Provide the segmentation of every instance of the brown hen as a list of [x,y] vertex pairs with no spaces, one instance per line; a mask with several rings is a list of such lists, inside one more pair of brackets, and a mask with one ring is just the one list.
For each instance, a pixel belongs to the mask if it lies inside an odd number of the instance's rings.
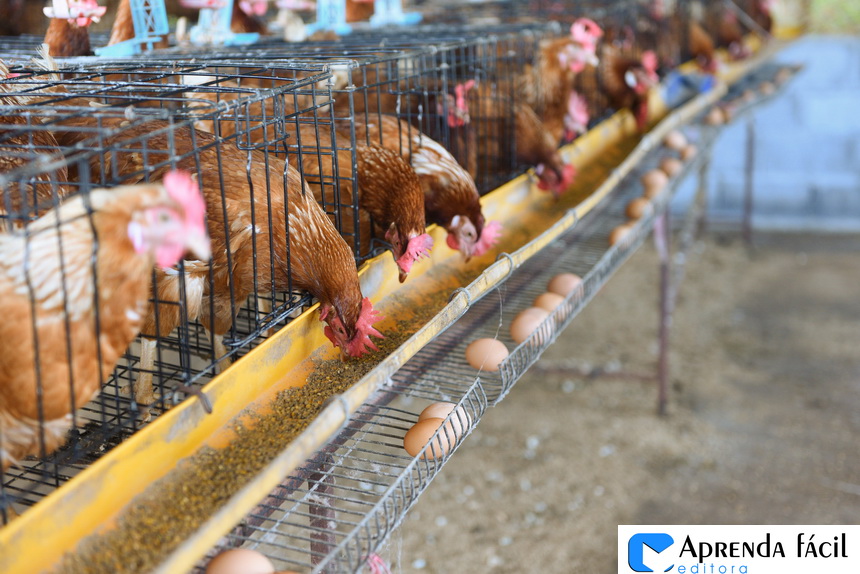
[[648,119],[648,101],[650,89],[660,81],[656,71],[658,64],[655,53],[650,51],[643,52],[639,57],[625,54],[622,49],[609,43],[604,43],[597,72],[609,105],[616,110],[627,108],[633,113],[638,129],[642,131],[646,130]]
[[147,304],[152,265],[169,266],[175,264],[189,247],[205,258],[209,255],[201,196],[187,174],[175,172],[165,176],[165,184],[148,184],[95,191],[74,197],[27,226],[25,234],[0,234],[0,311],[5,319],[0,322],[0,336],[5,343],[0,348],[0,468],[5,469],[27,455],[47,455],[61,446],[72,423],[71,412],[87,403],[107,380],[117,362],[140,329]]
[[[55,205],[59,199],[67,194],[68,173],[65,164],[61,163],[52,172],[42,171],[25,183],[10,184],[0,189],[0,222],[0,230],[7,231],[13,227],[20,227],[29,220],[42,214]],[[60,153],[56,139],[50,131],[39,125],[33,125],[34,120],[21,113],[18,109],[10,108],[0,115],[0,173],[4,174],[23,167],[32,162],[37,154],[48,156],[56,156]],[[10,94],[14,89],[14,84],[1,82],[9,76],[9,69],[0,61],[0,104],[7,106],[19,106],[27,104],[20,96]]]
[[389,115],[374,116],[375,121],[367,124],[355,123],[355,130],[357,142],[381,146],[400,154],[410,164],[418,176],[424,195],[424,206],[427,223],[435,223],[445,228],[449,234],[447,240],[449,246],[460,251],[467,261],[473,256],[480,256],[496,242],[499,231],[498,223],[486,224],[481,209],[480,198],[473,179],[445,148],[404,121]]
[[349,22],[368,21],[374,13],[374,4],[373,0],[346,0],[346,21]]
[[[321,318],[327,322],[326,334],[334,345],[341,348],[343,356],[362,356],[367,347],[375,348],[369,336],[382,336],[371,326],[376,319],[370,302],[362,297],[355,261],[349,248],[300,178],[299,173],[281,159],[256,150],[243,152],[230,143],[218,145],[215,136],[187,127],[178,128],[171,134],[168,124],[154,121],[143,125],[126,127],[120,134],[104,138],[102,144],[108,146],[124,139],[147,138],[149,149],[170,150],[178,160],[175,166],[197,173],[207,206],[213,256],[211,262],[197,261],[186,262],[185,283],[188,320],[199,309],[199,318],[204,327],[214,333],[216,358],[224,355],[223,337],[230,329],[241,306],[252,292],[267,293],[307,290],[321,302]],[[180,275],[175,269],[157,272],[158,291],[169,304],[159,305],[158,318],[159,333],[144,331],[144,335],[153,337],[169,333],[180,324]],[[130,178],[142,177],[139,153],[125,153],[117,158],[117,174]],[[66,122],[56,135],[62,145],[73,145],[80,136],[74,125],[85,118]],[[93,177],[97,177],[101,159],[93,158]],[[140,402],[146,405],[152,397],[141,391]],[[151,171],[150,177],[157,177],[167,166]],[[196,293],[202,293],[200,303],[192,300]],[[155,326],[155,317],[150,317],[148,325]],[[141,365],[144,372],[152,366]]]
[[241,7],[241,1],[235,0],[233,4],[231,19],[231,31],[235,33],[257,33],[261,35],[268,35],[268,28],[264,20],[254,14],[246,13]]
[[43,9],[51,20],[45,38],[45,42],[50,48],[50,54],[55,57],[69,57],[90,55],[91,51],[88,31],[88,27],[94,22],[98,22],[105,12],[106,8],[98,5],[97,0],[65,0],[65,2],[54,2],[52,7]]
[[[483,82],[468,94],[469,108],[477,138],[481,143],[478,160],[478,170],[483,173],[504,173],[518,170],[523,166],[534,166],[539,188],[551,191],[557,197],[568,189],[574,178],[574,168],[565,162],[558,150],[559,142],[531,106],[507,95],[511,92],[503,86]],[[511,150],[516,150],[512,158]]]
[[[302,124],[298,133],[298,144],[303,153],[291,154],[290,162],[295,167],[299,167],[314,191],[317,201],[334,207],[333,219],[340,222],[339,228],[355,251],[357,239],[359,247],[358,254],[364,256],[369,252],[372,238],[383,239],[390,244],[399,272],[400,281],[404,282],[416,260],[429,254],[433,241],[425,231],[424,195],[418,177],[412,167],[395,152],[376,145],[357,145],[355,149],[355,165],[358,187],[358,198],[353,187],[353,163],[351,150],[345,149],[332,150],[330,130],[308,124]],[[337,178],[337,184],[334,189],[325,184]]]
[[527,65],[517,79],[516,92],[521,101],[533,109],[556,143],[572,141],[576,134],[570,131],[584,132],[587,128],[588,116],[583,117],[572,102],[575,97],[574,82],[576,75],[585,69],[587,65],[597,65],[596,46],[603,33],[597,24],[586,18],[579,18],[572,24],[570,35],[542,42],[534,65]]

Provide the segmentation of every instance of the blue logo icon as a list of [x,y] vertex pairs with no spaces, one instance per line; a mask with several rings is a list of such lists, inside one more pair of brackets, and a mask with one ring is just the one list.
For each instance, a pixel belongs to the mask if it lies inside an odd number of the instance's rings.
[[[654,571],[643,563],[643,550],[646,545],[652,552],[661,553],[674,543],[673,539],[670,535],[663,533],[637,533],[630,538],[628,545],[628,566],[635,572],[652,572]],[[674,566],[674,564],[666,568],[663,572],[669,572]]]

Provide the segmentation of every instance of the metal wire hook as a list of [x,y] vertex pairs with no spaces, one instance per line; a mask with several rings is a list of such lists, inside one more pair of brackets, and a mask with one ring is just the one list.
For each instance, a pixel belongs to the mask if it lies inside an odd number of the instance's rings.
[[182,393],[188,396],[195,396],[199,401],[202,407],[207,414],[213,414],[213,407],[211,402],[207,395],[200,388],[183,384],[178,384],[174,389],[172,398],[175,405],[182,401],[178,399],[177,394]]
[[454,290],[451,294],[447,303],[451,303],[456,295],[461,292],[465,294],[467,299],[466,309],[470,308],[472,304],[472,300],[471,293],[466,289],[461,287]]
[[568,210],[568,214],[571,214],[573,218],[573,222],[571,226],[571,229],[575,228],[578,224],[579,224],[580,220],[579,212],[577,208],[572,208]]
[[514,271],[516,266],[512,256],[506,252],[502,252],[497,255],[496,260],[497,262],[503,258],[507,259],[510,265],[509,270],[507,276],[502,281],[507,281],[512,275]]

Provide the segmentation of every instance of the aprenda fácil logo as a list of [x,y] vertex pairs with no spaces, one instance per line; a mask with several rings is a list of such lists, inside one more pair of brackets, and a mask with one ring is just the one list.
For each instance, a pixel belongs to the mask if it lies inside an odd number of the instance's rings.
[[[644,548],[647,547],[652,551],[659,554],[668,548],[674,543],[674,539],[669,535],[665,533],[637,533],[630,537],[628,544],[628,566],[635,572],[653,572],[655,571],[644,563]],[[669,572],[675,565],[671,565],[662,571]]]
[[618,573],[725,574],[793,574],[813,572],[826,572],[830,574],[860,574],[860,552],[854,551],[860,539],[860,525],[620,525],[618,533]]

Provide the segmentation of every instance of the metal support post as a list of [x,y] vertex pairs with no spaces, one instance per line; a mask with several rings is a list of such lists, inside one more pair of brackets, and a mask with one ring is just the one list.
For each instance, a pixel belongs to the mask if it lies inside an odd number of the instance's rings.
[[[309,499],[309,513],[311,563],[315,566],[321,563],[333,550],[336,546],[336,511],[332,496],[335,491],[335,478],[331,473],[334,463],[333,457],[328,454],[324,463],[319,466],[319,470],[308,477],[309,489],[315,494]],[[327,568],[322,572],[328,572]]]
[[709,185],[710,171],[712,156],[712,148],[708,148],[700,166],[698,173],[698,184],[695,202],[699,201],[701,210],[696,219],[694,236],[700,239],[707,231],[708,218],[707,214],[709,202]]
[[746,122],[745,179],[743,210],[743,216],[742,233],[744,241],[749,246],[752,242],[752,221],[754,182],[755,152],[755,120],[753,116],[749,115]]
[[658,396],[657,411],[660,416],[665,416],[668,399],[669,369],[669,333],[671,321],[671,277],[669,212],[668,208],[655,219],[654,230],[654,239],[660,262],[660,314],[659,337],[658,380]]

